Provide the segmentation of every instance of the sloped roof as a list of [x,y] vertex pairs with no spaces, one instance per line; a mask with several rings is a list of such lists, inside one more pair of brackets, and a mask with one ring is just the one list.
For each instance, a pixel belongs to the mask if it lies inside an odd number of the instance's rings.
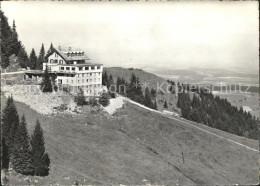
[[[69,61],[82,60],[90,60],[90,58],[86,55],[84,51],[80,49],[73,49],[69,47],[62,47],[58,46],[60,47],[54,47],[52,52],[49,53],[46,57],[46,58],[53,54],[53,52],[57,52],[65,61]],[[77,54],[82,54],[79,56],[74,56]],[[73,56],[70,55],[72,54]],[[68,54],[69,52],[69,56]]]

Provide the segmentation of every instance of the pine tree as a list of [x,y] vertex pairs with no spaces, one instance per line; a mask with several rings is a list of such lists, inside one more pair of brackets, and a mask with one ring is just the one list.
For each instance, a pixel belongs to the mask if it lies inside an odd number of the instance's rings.
[[168,106],[166,99],[164,103],[164,108],[166,108],[167,110]]
[[37,57],[34,49],[33,48],[30,54],[29,63],[29,65],[30,69],[36,69]]
[[108,79],[107,88],[109,89],[111,85],[114,85],[114,83],[113,79],[112,74],[110,74]]
[[15,136],[17,129],[19,125],[19,116],[17,112],[17,110],[12,97],[8,97],[8,99],[5,107],[2,114],[2,131],[3,136],[5,139],[6,144],[10,147],[12,146],[12,142]]
[[10,26],[9,26],[7,17],[4,15],[3,11],[0,10],[0,20],[1,18],[0,25],[0,30],[1,50],[1,64],[2,68],[7,68],[9,65],[9,57],[11,54],[11,47],[10,42],[11,44],[12,31]]
[[156,90],[152,88],[151,91],[151,95],[154,100],[156,97]]
[[18,173],[20,173],[26,175],[33,175],[34,171],[32,159],[31,160],[32,156],[30,147],[29,134],[28,136],[27,125],[24,115],[23,115],[21,119],[21,121],[18,128],[18,131],[14,140],[13,145],[11,149],[12,154],[11,155],[11,160],[14,170]]
[[46,55],[52,52],[54,48],[52,43],[51,42],[50,48],[48,50]]
[[121,85],[122,85],[121,79],[118,75],[116,83],[117,91],[119,93],[121,93],[120,86]]
[[149,90],[147,86],[145,89],[144,104],[146,106],[150,108],[153,108],[152,100],[151,99],[151,95]]
[[48,72],[48,68],[46,65],[46,68],[44,72],[41,84],[41,88],[42,92],[51,92],[53,91],[51,82],[50,75]]
[[43,131],[40,125],[40,123],[37,119],[36,124],[32,137],[31,135],[31,139],[30,142],[32,149],[32,158],[34,170],[34,175],[41,176],[46,176],[49,174],[49,170],[50,160],[48,155],[45,151],[45,144],[44,140]]
[[21,46],[18,54],[18,61],[21,67],[23,68],[27,68],[27,67],[29,64],[29,59],[26,51],[24,46]]
[[102,85],[107,86],[108,80],[108,76],[106,71],[106,69],[102,75]]
[[45,52],[44,45],[42,44],[38,58],[36,66],[36,69],[41,70],[42,70],[45,56]]
[[156,99],[155,98],[154,105],[154,110],[158,110],[157,103]]
[[11,54],[15,54],[17,56],[21,47],[21,44],[19,40],[18,39],[18,35],[16,31],[16,27],[14,19],[13,21],[12,32],[10,40]]
[[9,160],[10,162],[9,157],[9,150],[4,137],[2,135],[1,142],[1,170],[3,169],[7,169],[8,171],[9,165]]
[[127,97],[128,97],[134,101],[135,101],[141,104],[144,104],[144,97],[143,93],[142,88],[140,85],[139,78],[134,75],[136,74],[132,73],[132,76],[131,76],[129,85],[127,91]]

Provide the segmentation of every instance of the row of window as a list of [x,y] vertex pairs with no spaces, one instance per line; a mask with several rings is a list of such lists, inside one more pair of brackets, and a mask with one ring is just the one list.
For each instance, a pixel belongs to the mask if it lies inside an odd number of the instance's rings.
[[[88,67],[78,67],[80,68],[76,67],[60,67],[60,71],[64,71],[64,70],[69,71],[72,70],[70,71],[75,71],[75,68],[78,68],[80,70],[78,71],[89,70],[95,70],[95,66],[90,66]],[[97,69],[100,69],[102,67],[98,66],[97,65]]]
[[63,64],[63,60],[54,59],[50,59],[50,63],[59,64]]
[[[99,77],[98,79],[94,78],[96,79],[91,80],[93,79],[89,79],[83,80],[85,79],[79,80],[78,79],[78,84],[92,82],[92,81],[95,82],[100,82],[101,79]],[[72,80],[69,81],[73,84],[74,81]],[[69,83],[69,82],[68,78],[66,82]]]
[[[93,75],[94,76],[101,76],[101,73],[88,73],[84,74],[79,74],[76,76],[84,78],[82,77],[88,77]],[[74,75],[72,74],[66,74],[63,76],[70,77],[74,77]]]
[[80,56],[84,56],[84,52],[80,53],[67,53],[68,58],[69,57]]
[[87,77],[85,76],[89,77],[87,76],[93,76],[91,75],[96,76],[100,76],[102,74],[100,73],[87,73],[85,74],[78,74],[78,77],[85,77],[83,76]]

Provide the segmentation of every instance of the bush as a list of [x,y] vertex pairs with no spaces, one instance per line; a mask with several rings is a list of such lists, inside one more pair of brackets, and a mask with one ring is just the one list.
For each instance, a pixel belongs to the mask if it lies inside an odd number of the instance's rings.
[[87,104],[93,107],[98,105],[98,103],[97,99],[93,97],[94,98],[90,98]]
[[112,98],[116,98],[116,94],[113,92],[109,92],[109,96]]
[[83,90],[81,88],[80,91],[77,95],[76,97],[75,95],[74,101],[76,102],[77,106],[81,106],[86,105],[86,102]]
[[109,99],[110,97],[108,93],[103,93],[100,98],[99,101],[100,104],[105,107],[109,105],[110,100]]

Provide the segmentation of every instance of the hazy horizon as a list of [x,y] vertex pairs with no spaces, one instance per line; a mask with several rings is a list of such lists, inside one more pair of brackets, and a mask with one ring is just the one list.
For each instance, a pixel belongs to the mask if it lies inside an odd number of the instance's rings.
[[259,41],[258,36],[259,25],[258,24],[258,2],[164,2],[159,3],[151,2],[147,3],[137,2],[35,2],[9,2],[5,1],[1,3],[1,7],[8,19],[10,24],[15,19],[18,34],[20,39],[25,46],[28,53],[28,55],[33,47],[38,54],[41,43],[44,43],[46,51],[49,47],[51,42],[56,46],[62,45],[75,47],[83,49],[91,59],[93,63],[101,63],[107,66],[114,66],[150,69],[156,68],[164,69],[185,68],[183,69],[195,68],[238,69],[245,69],[257,72],[259,63],[258,58]]

